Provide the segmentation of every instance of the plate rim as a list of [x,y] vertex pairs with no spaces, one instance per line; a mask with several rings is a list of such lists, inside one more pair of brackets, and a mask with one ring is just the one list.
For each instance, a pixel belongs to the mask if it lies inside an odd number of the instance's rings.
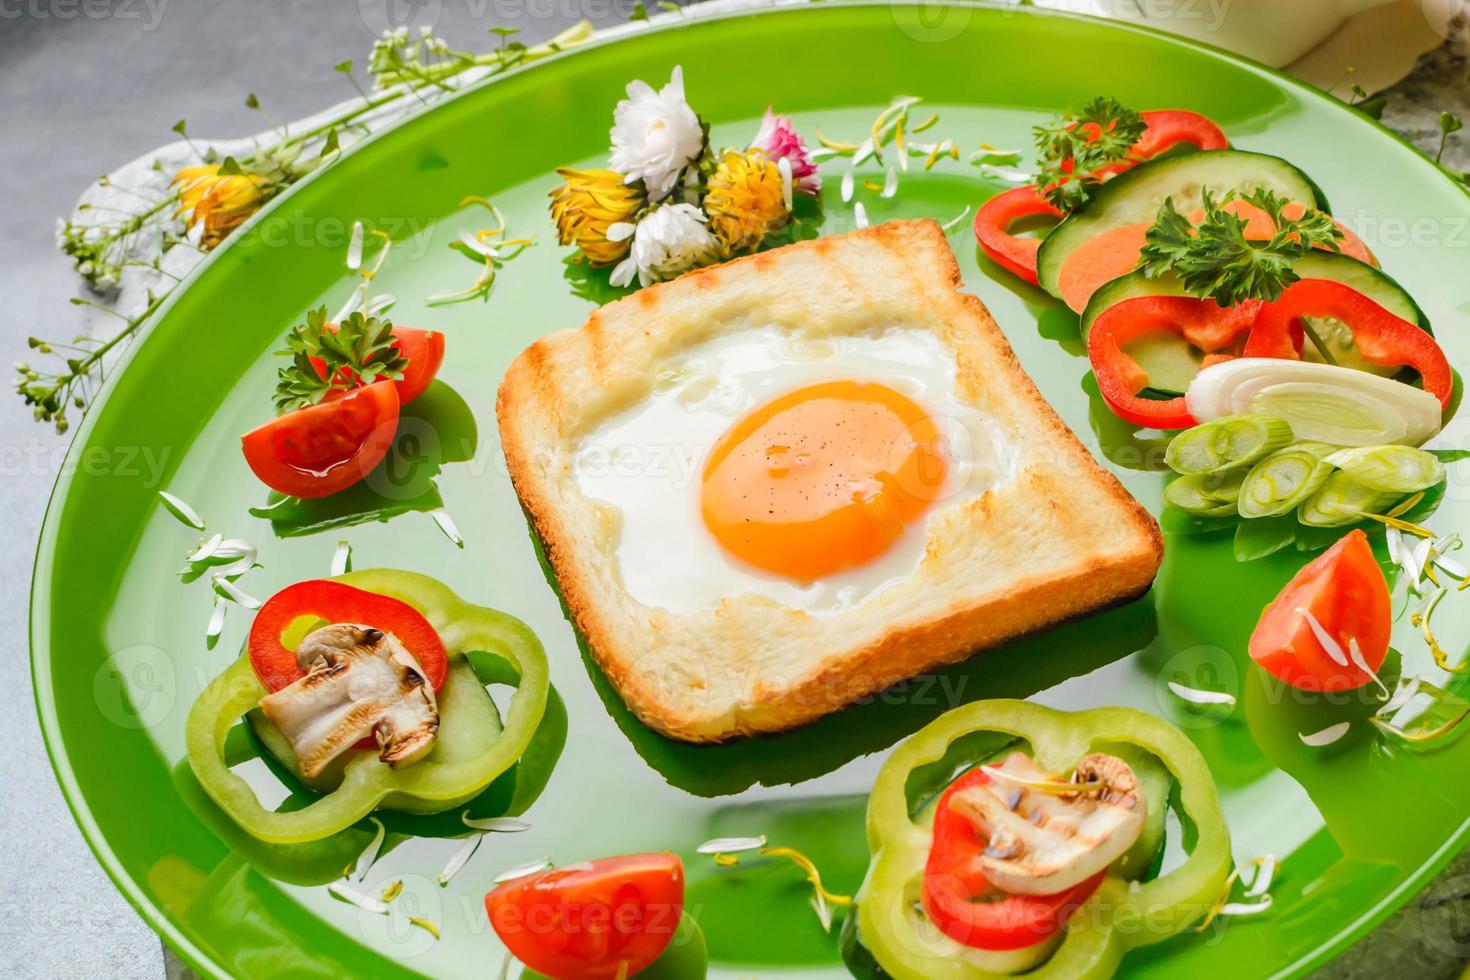
[[[164,909],[149,897],[126,869],[96,822],[66,754],[56,714],[51,674],[49,604],[61,515],[80,468],[67,465],[75,452],[84,450],[103,413],[107,411],[119,379],[186,292],[245,234],[291,200],[300,188],[325,178],[338,168],[331,166],[314,170],[266,203],[218,248],[211,251],[175,287],[121,355],[74,432],[49,495],[36,544],[27,604],[28,654],[34,704],[43,745],[62,796],[80,834],[110,881],[162,942],[200,975],[227,980],[232,975],[180,929]],[[540,60],[482,78],[416,112],[412,112],[346,149],[343,158],[397,134],[452,104],[505,81],[615,44],[632,43],[644,36],[739,18],[773,16],[813,9],[810,0],[755,0],[744,6],[725,0],[709,0],[678,11],[656,14],[646,20],[596,28],[591,39]],[[1208,43],[1186,38],[1147,24],[1058,9],[1027,6],[996,0],[825,0],[822,8],[945,7],[1092,23],[1106,30],[1150,36],[1172,45],[1223,60],[1299,93],[1304,99],[1328,101],[1351,113],[1353,107],[1323,90],[1285,72]],[[1424,864],[1339,933],[1337,940],[1319,947],[1278,970],[1272,977],[1294,976],[1332,960],[1393,914],[1470,843],[1470,813]],[[1470,200],[1470,186],[1455,179],[1406,138],[1377,119],[1358,113],[1363,122],[1436,170],[1442,179]]]

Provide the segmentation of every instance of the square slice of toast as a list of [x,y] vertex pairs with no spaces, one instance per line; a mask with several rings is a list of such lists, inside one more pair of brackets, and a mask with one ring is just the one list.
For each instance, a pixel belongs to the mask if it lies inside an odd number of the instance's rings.
[[[638,291],[593,313],[582,327],[550,334],[529,347],[510,366],[498,393],[498,423],[513,484],[545,549],[572,618],[602,670],[642,722],[674,739],[703,742],[792,728],[926,671],[1026,633],[1133,599],[1149,589],[1162,558],[1162,539],[1156,521],[1091,456],[1040,395],[981,300],[960,292],[960,269],[938,224],[927,221],[896,221],[740,258]],[[794,323],[829,335],[879,330],[890,324],[930,332],[955,360],[953,402],[990,420],[1013,450],[1007,476],[980,494],[938,505],[918,532],[928,536],[913,573],[837,612],[810,613],[749,592],[726,596],[706,609],[677,612],[632,598],[619,573],[620,514],[580,490],[573,461],[587,434],[648,398],[664,365],[684,351],[729,333]]]

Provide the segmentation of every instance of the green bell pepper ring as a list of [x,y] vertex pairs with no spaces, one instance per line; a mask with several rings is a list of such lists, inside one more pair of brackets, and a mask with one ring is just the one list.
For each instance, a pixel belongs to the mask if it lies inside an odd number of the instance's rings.
[[[436,580],[416,573],[380,569],[352,572],[335,580],[404,601],[416,608],[438,632],[448,657],[448,673],[439,695],[440,725],[432,751],[420,761],[394,770],[370,752],[350,752],[310,784],[325,795],[297,811],[273,812],[262,806],[247,782],[227,767],[223,752],[228,733],[268,692],[245,654],[205,688],[191,709],[186,725],[186,755],[203,789],[226,813],[255,838],[274,843],[296,843],[321,839],[347,828],[379,807],[423,813],[444,811],[469,801],[516,762],[527,749],[546,709],[549,686],[547,659],[538,638],[524,623],[505,613],[465,602]],[[465,656],[472,651],[487,651],[506,659],[520,679],[502,726],[497,710]],[[279,759],[291,760],[283,739],[266,723],[257,728]]]
[[[856,934],[883,972],[895,980],[976,980],[1007,975],[994,970],[1002,957],[955,942],[926,921],[916,900],[930,846],[931,831],[914,820],[909,803],[910,782],[927,767],[933,769],[952,760],[957,744],[985,735],[1025,740],[1038,766],[1050,772],[1067,772],[1083,755],[1117,746],[1138,748],[1157,758],[1175,778],[1179,806],[1196,836],[1185,863],[1148,883],[1129,882],[1111,874],[1068,923],[1053,955],[1026,976],[1039,979],[1098,980],[1112,976],[1128,949],[1158,943],[1180,932],[1205,915],[1226,884],[1232,862],[1228,832],[1210,771],[1196,747],[1175,727],[1150,715],[1127,708],[1104,708],[1069,714],[1015,699],[976,702],[945,714],[902,744],[881,769],[868,804],[867,831],[872,860],[858,899]],[[999,749],[1006,741],[998,737],[990,748]]]

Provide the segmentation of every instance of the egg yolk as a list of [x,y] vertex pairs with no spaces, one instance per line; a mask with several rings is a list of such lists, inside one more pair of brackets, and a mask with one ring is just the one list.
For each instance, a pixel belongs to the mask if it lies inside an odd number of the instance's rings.
[[728,555],[768,572],[807,583],[872,561],[889,549],[909,525],[921,517],[945,490],[950,463],[936,424],[925,410],[903,394],[883,384],[839,381],[810,386],[774,399],[735,423],[715,445],[703,472],[701,507],[705,524]]

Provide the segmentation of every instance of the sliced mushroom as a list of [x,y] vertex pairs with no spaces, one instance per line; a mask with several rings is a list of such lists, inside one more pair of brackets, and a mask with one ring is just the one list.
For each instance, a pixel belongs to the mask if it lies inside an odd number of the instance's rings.
[[340,623],[322,627],[306,636],[297,651],[297,662],[308,675],[259,701],[264,713],[290,743],[305,777],[317,775],[337,756],[370,734],[376,738],[382,760],[394,767],[417,761],[431,750],[440,723],[434,693],[415,657],[392,635],[365,625]]
[[1147,807],[1132,769],[1122,760],[1106,754],[1091,754],[1078,761],[1071,782],[1056,781],[1024,754],[1012,753],[1000,767],[988,767],[989,781],[954,794],[949,805],[968,820],[989,844],[978,860],[985,877],[998,888],[1012,894],[1050,895],[1061,892],[1097,874],[1125,853],[1137,839],[1146,821]]

